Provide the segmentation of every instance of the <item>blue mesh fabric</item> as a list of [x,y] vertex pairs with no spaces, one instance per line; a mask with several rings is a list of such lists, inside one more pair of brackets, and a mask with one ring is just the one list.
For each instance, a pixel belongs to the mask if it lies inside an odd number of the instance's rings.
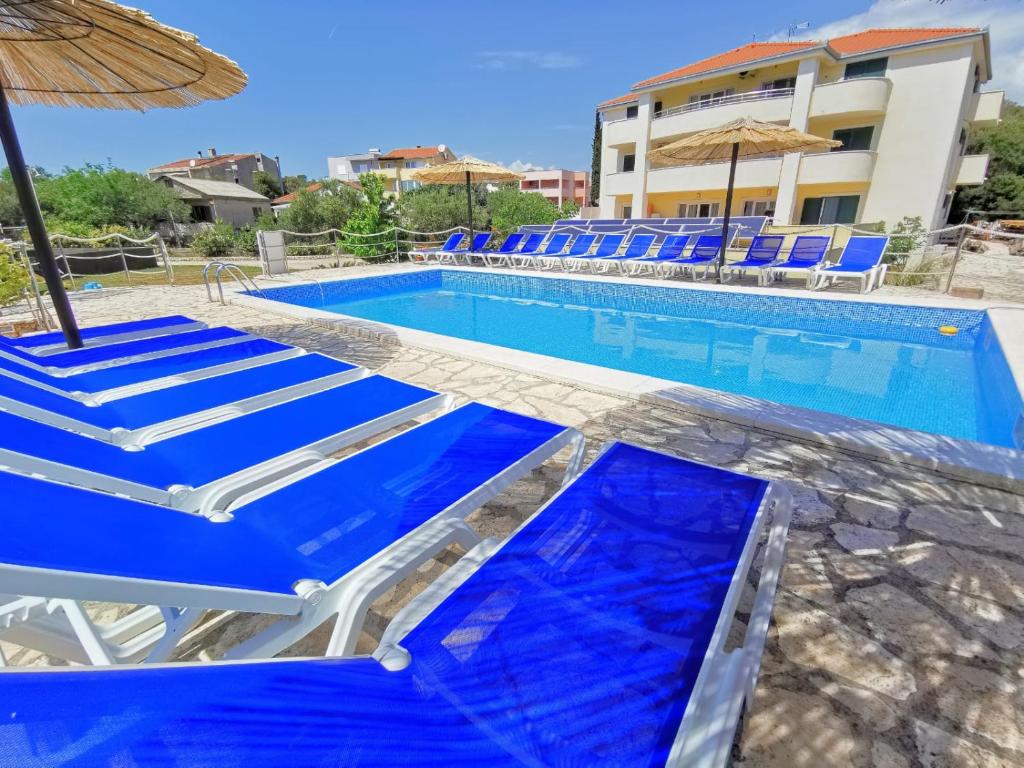
[[494,765],[567,766],[644,766],[664,764],[765,486],[762,482],[619,445],[596,462],[567,492],[529,523],[502,550],[427,617],[402,643],[412,655],[410,667],[390,673],[369,659],[289,661],[203,667],[45,673],[3,672],[5,715],[0,721],[0,764],[186,766],[467,766]]
[[593,234],[581,234],[575,238],[569,250],[567,255],[572,256],[579,256],[587,253],[593,245],[597,236]]
[[[97,326],[79,329],[83,341],[100,340],[104,337],[132,332],[149,331],[156,329],[165,329],[173,333],[175,326],[186,325],[196,322],[182,314],[162,317]],[[0,337],[0,342],[27,350],[35,348],[64,343],[63,332],[57,331],[16,338]]]
[[854,236],[849,239],[841,255],[839,263],[836,267],[828,268],[838,271],[849,271],[853,272],[866,271],[876,266],[880,263],[887,244],[887,237]]
[[509,234],[501,245],[497,250],[498,253],[507,253],[515,251],[524,236],[522,233],[517,232]]
[[784,236],[768,236],[760,235],[753,238],[746,255],[742,261],[731,264],[729,266],[739,268],[763,266],[775,260],[778,256],[784,241]]

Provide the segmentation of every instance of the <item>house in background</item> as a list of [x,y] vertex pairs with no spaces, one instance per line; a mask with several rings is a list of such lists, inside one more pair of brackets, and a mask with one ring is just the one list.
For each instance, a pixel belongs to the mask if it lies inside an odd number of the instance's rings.
[[271,203],[270,199],[239,184],[232,182],[168,175],[161,175],[154,180],[171,188],[183,200],[191,206],[193,223],[207,223],[220,220],[228,223],[235,227],[240,227],[253,222],[262,214],[271,214]]
[[380,167],[379,160],[381,153],[380,148],[371,148],[366,153],[327,157],[328,178],[344,181],[358,181],[358,176],[363,173],[378,171]]
[[[273,213],[276,215],[281,211],[286,210],[295,200],[300,192],[304,191],[321,194],[328,194],[329,191],[322,182],[312,182],[305,189],[283,195],[272,200],[271,205]],[[349,180],[342,180],[342,183],[356,190],[361,192],[362,188],[361,184],[357,181]]]
[[525,192],[537,192],[541,194],[549,201],[559,207],[567,200],[572,200],[582,208],[588,204],[590,189],[588,172],[559,169],[522,171],[523,178],[520,182],[520,189]]
[[989,156],[964,154],[969,130],[998,123],[1004,94],[980,90],[991,78],[990,33],[978,28],[874,29],[821,41],[754,42],[636,83],[630,93],[598,105],[602,126],[600,214],[604,218],[717,216],[723,213],[728,163],[672,166],[649,162],[648,150],[744,116],[785,125],[843,143],[837,151],[811,154],[794,153],[741,160],[737,166],[733,215],[772,215],[776,224],[893,223],[905,217],[920,217],[926,229],[944,224],[956,188],[984,182]]
[[211,180],[239,184],[250,189],[254,187],[253,176],[258,171],[266,172],[276,180],[281,181],[280,165],[279,158],[259,153],[230,154],[220,155],[215,148],[209,148],[205,156],[201,150],[195,158],[189,158],[175,161],[151,168],[147,172],[150,179],[156,179],[162,176]]
[[457,155],[444,144],[394,149],[387,153],[379,156],[379,169],[375,171],[385,176],[385,194],[389,196],[401,197],[402,193],[419,187],[420,183],[411,179],[412,171],[418,168],[441,164],[457,159]]

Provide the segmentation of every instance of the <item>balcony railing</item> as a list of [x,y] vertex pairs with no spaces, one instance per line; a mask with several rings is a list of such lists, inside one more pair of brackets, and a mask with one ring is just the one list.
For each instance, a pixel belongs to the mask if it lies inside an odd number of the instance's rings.
[[794,88],[780,88],[754,91],[715,98],[711,98],[692,102],[655,113],[654,119],[660,119],[725,105],[740,104],[755,101],[761,101],[769,99],[786,98],[792,97],[794,93]]

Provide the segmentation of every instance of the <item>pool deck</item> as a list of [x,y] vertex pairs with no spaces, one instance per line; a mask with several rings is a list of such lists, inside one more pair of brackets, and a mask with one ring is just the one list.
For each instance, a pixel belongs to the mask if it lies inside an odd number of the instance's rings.
[[[543,372],[534,373],[402,342],[383,344],[245,306],[210,304],[201,287],[143,288],[73,300],[83,326],[181,312],[213,324],[228,324],[355,362],[385,374],[454,394],[459,402],[472,399],[581,428],[588,440],[588,459],[605,440],[620,439],[785,482],[794,494],[795,514],[756,699],[734,752],[735,765],[792,768],[851,765],[866,768],[1024,765],[1024,496],[952,477],[919,466],[878,460],[695,412],[575,385]],[[557,487],[560,467],[552,466],[515,486],[470,520],[485,535],[506,536]],[[203,627],[182,649],[183,658],[216,658],[222,649],[253,633],[262,619],[238,616]],[[377,602],[359,649],[367,651],[395,611],[453,561],[448,555],[425,566],[417,577],[395,588]],[[315,278],[325,280],[401,267],[318,270]],[[293,650],[298,655],[321,652],[327,637],[317,632]],[[12,663],[45,664],[48,660],[30,652],[13,652]]]

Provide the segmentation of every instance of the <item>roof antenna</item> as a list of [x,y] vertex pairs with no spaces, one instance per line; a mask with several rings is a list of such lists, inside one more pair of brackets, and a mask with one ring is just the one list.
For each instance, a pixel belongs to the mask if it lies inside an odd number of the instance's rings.
[[808,21],[792,24],[787,28],[787,41],[791,41],[795,33],[800,30],[809,29],[812,24]]

